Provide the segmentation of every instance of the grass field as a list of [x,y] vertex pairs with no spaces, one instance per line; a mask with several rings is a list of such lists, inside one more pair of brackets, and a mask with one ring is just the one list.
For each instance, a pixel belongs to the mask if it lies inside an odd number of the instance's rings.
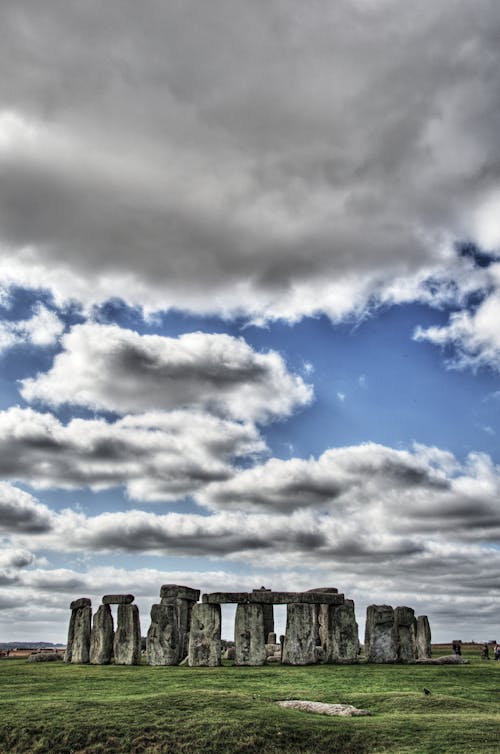
[[[427,754],[454,753],[498,754],[500,750],[500,662],[479,660],[477,648],[469,666],[338,666],[238,668],[230,666],[221,668],[70,666],[60,663],[28,663],[24,660],[0,660],[0,752],[4,754],[39,753],[64,754],[145,753],[222,754],[226,752],[242,754],[317,754],[337,752],[341,754]],[[326,717],[278,707],[274,701],[290,698],[353,704],[371,710],[372,717],[348,718]],[[423,695],[424,686],[431,690],[431,696]]]

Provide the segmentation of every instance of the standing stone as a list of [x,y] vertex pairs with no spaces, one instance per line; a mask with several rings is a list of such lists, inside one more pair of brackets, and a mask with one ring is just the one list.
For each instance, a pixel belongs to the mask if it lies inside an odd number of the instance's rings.
[[100,665],[109,664],[113,657],[114,627],[113,618],[109,604],[101,604],[93,617],[93,624],[91,636],[90,655],[90,663]]
[[265,664],[266,659],[265,632],[264,627],[265,623],[263,606],[258,604],[251,604],[239,604],[236,609],[235,626],[235,665],[244,665],[257,666]]
[[75,610],[74,630],[73,641],[71,656],[71,664],[88,664],[89,660],[91,633],[92,610],[90,606],[85,606]]
[[176,605],[170,604],[157,604],[152,606],[151,611],[151,624],[147,634],[146,646],[148,663],[151,665],[178,665],[181,659],[181,648],[179,640],[178,619],[178,613]]
[[325,662],[347,664],[359,662],[359,644],[358,625],[355,618],[354,602],[346,599],[343,605],[320,605],[319,626],[321,643],[325,654]]
[[277,636],[275,632],[269,632],[267,636],[266,643],[276,645],[277,643]]
[[76,615],[77,610],[72,610],[71,612],[69,625],[68,630],[68,634],[66,648],[64,656],[64,662],[71,663],[72,659],[73,646],[74,640],[74,630]]
[[426,659],[430,658],[432,653],[431,648],[431,633],[429,621],[427,615],[418,616],[417,620],[416,639],[417,659]]
[[188,666],[217,666],[221,664],[221,609],[219,604],[198,603],[193,606],[191,618],[191,627],[189,639]]
[[80,608],[91,606],[91,600],[88,598],[79,598],[76,600],[72,601],[70,605],[71,613],[68,629],[68,635],[64,659],[67,664],[72,662],[75,629],[75,625],[77,617],[77,613]]
[[200,590],[184,586],[172,584],[165,584],[160,588],[161,605],[174,605],[176,608],[177,622],[177,626],[179,637],[179,653],[180,661],[186,657],[188,653],[189,637],[191,622],[191,616],[193,605],[198,601],[200,594]]
[[138,606],[134,604],[120,604],[118,607],[117,625],[114,640],[114,656],[116,665],[135,665],[140,664],[141,650],[141,635]]
[[297,665],[317,664],[319,657],[318,648],[320,644],[318,626],[318,605],[311,603],[289,603],[287,607],[287,620],[282,659],[283,664]]
[[388,663],[397,662],[398,656],[394,633],[394,611],[392,607],[387,605],[372,605],[367,607],[365,637],[365,653],[367,662],[376,663]]
[[[263,604],[264,628],[264,634],[267,638],[269,634],[274,632],[274,609],[272,604]],[[256,589],[252,590],[252,593],[272,592],[272,590],[265,588],[263,585],[260,589]]]
[[403,663],[415,662],[416,656],[416,621],[413,609],[408,607],[396,607],[394,611],[394,639],[397,650],[397,661]]

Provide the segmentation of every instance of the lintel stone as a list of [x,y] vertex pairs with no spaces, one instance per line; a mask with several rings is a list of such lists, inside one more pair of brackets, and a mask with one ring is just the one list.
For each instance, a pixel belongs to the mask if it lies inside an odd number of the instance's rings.
[[113,604],[120,605],[131,604],[135,599],[134,595],[130,594],[109,594],[103,596],[102,600],[102,604],[106,605],[106,604],[110,605]]
[[71,602],[70,607],[71,610],[74,610],[79,609],[85,607],[90,607],[91,605],[91,599],[89,598],[83,597],[75,600]]
[[344,595],[336,593],[310,592],[281,592],[257,590],[250,593],[244,592],[227,592],[204,594],[202,598],[203,603],[214,604],[227,604],[231,603],[242,604],[256,603],[259,604],[285,604],[296,603],[319,604],[333,604],[338,605],[344,603]]
[[184,586],[172,584],[166,584],[161,586],[160,593],[160,598],[165,599],[172,598],[181,599],[194,602],[198,602],[200,595],[200,590]]

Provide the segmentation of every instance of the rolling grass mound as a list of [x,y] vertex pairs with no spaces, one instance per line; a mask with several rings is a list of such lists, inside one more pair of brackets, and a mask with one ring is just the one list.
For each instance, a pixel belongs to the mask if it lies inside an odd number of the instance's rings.
[[[24,660],[0,661],[0,754],[226,754],[429,754],[452,753],[498,754],[500,737],[500,662],[483,662],[473,657],[469,666],[388,666],[380,665],[338,666],[238,668],[231,666],[219,668],[88,666],[69,666],[62,663],[28,663]],[[279,707],[275,701],[287,699],[349,704],[369,710],[373,716],[352,718],[328,717]]]

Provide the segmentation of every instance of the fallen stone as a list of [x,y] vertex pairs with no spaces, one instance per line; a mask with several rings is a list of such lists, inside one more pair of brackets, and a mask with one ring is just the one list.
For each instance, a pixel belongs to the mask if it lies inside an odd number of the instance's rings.
[[372,715],[370,711],[363,709],[359,709],[351,705],[337,704],[329,704],[325,703],[301,700],[287,700],[285,701],[278,701],[277,704],[282,707],[296,709],[303,711],[332,716],[367,716]]
[[71,610],[75,610],[84,607],[89,607],[91,606],[91,602],[90,598],[88,598],[82,597],[84,598],[79,598],[70,603],[70,608]]
[[420,658],[416,660],[416,664],[430,664],[434,665],[459,664],[469,664],[469,661],[465,659],[458,655],[453,654],[451,655],[447,655],[435,658]]
[[102,596],[102,604],[107,605],[127,605],[133,603],[135,597],[131,594],[110,594]]
[[140,628],[139,613],[137,605],[129,604],[120,604],[118,607],[117,625],[114,640],[113,651],[116,665],[136,665],[140,663],[141,651],[141,633]]
[[34,653],[28,656],[28,662],[44,662],[59,661],[63,661],[63,657],[61,654],[54,652],[41,652],[37,653]]
[[94,615],[91,637],[90,654],[90,664],[102,665],[109,664],[113,657],[114,627],[113,618],[109,604],[101,604]]

